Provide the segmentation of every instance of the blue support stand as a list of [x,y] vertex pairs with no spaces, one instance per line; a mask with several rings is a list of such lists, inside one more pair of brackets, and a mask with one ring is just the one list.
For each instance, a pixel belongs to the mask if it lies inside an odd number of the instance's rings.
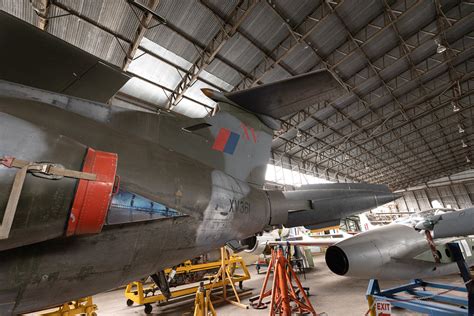
[[468,315],[474,315],[474,288],[473,279],[469,269],[469,267],[465,261],[459,245],[458,243],[452,242],[447,244],[447,246],[451,253],[453,259],[457,264],[464,282],[466,286],[468,298]]
[[[373,301],[389,301],[392,306],[430,315],[465,315],[474,316],[474,288],[469,268],[464,259],[458,243],[449,243],[448,247],[451,252],[453,260],[457,263],[466,286],[460,287],[444,284],[426,282],[420,279],[416,279],[408,284],[384,290],[381,290],[377,279],[370,280],[366,295],[371,306]],[[464,297],[445,294],[435,295],[435,293],[424,290],[427,287],[444,290],[450,290],[450,292],[462,292]],[[412,298],[400,295],[402,293],[412,294]],[[372,309],[371,315],[376,315]]]

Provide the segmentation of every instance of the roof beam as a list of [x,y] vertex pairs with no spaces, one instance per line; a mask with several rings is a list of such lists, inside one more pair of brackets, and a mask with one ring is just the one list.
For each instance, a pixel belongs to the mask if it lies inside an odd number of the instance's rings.
[[[309,43],[305,40],[303,40],[313,51],[314,53],[319,59],[324,67],[327,71],[331,72],[334,77],[348,92],[352,91],[352,92],[363,105],[375,115],[380,116],[377,112],[372,109],[371,105],[365,101],[362,97],[355,92],[353,87],[347,82],[342,79],[333,69],[331,64],[329,64],[328,60],[324,58],[320,54],[314,47],[311,47],[311,43]],[[349,120],[360,129],[364,130],[365,133],[370,136],[364,128],[356,123],[350,116],[345,113],[340,109],[336,107],[331,103],[329,105],[337,112],[345,117]],[[275,6],[271,6],[274,11],[275,11],[282,21],[284,23],[288,25],[287,19],[279,9]],[[334,9],[330,3],[324,2],[324,3],[333,14],[335,13]],[[385,149],[390,152],[395,156],[398,155],[389,148]],[[377,155],[371,155],[376,159],[377,159]],[[416,173],[416,170],[412,170],[412,172]],[[365,150],[365,148],[361,148],[361,150]]]
[[[453,99],[448,99],[448,100],[440,104],[435,108],[429,111],[436,111],[450,106]],[[435,120],[427,124],[420,126],[419,129],[421,131],[434,125],[436,125],[439,123]],[[446,110],[451,113],[443,118],[438,122],[448,119],[448,120],[457,113],[453,113],[451,109]],[[431,114],[426,112],[419,115],[414,119],[423,121],[424,117]],[[408,123],[404,122],[392,128],[403,130]],[[416,130],[412,131],[409,131],[400,137],[405,137],[411,134],[416,132]],[[466,107],[461,109],[462,112],[467,111],[465,112],[471,111],[472,113],[472,108]],[[474,91],[471,91],[461,97],[466,97],[472,95]],[[399,139],[392,139],[386,143],[388,145],[398,140]],[[467,117],[471,117],[469,113],[467,113]],[[373,148],[374,152],[378,148]],[[443,126],[444,129],[447,126]],[[361,155],[356,156],[360,157]]]
[[[425,139],[424,141],[425,145],[429,147],[432,153],[430,154],[433,154],[433,148],[429,146],[431,145]],[[381,83],[382,83],[389,92],[389,94],[393,94],[389,89],[387,83],[382,81]],[[377,68],[372,65],[369,64],[370,67],[377,72]],[[445,163],[444,161],[439,161],[438,163],[446,164]],[[393,22],[392,20],[390,24],[393,28]],[[411,120],[407,123],[414,124]],[[381,76],[380,75],[376,73],[379,78],[381,78]],[[422,83],[419,85],[423,84],[420,79],[419,83]],[[347,140],[347,139],[343,139],[345,143]],[[396,98],[392,96],[392,100]],[[401,102],[398,99],[398,101],[400,104]],[[417,127],[418,126],[415,126],[415,131]],[[318,123],[316,124],[320,123],[320,122],[315,121]],[[419,135],[422,137],[423,137],[423,135]],[[367,61],[370,63],[370,60]],[[395,103],[397,100],[394,100]],[[415,67],[411,67],[412,69]],[[300,133],[302,132],[300,129]],[[396,34],[400,35],[399,33]],[[408,54],[409,52],[405,53]],[[339,112],[334,111],[337,113]],[[442,136],[445,137],[447,136]],[[452,157],[452,152],[451,155]]]
[[[139,47],[139,50],[142,51],[148,55],[149,55],[175,68],[177,70],[176,71],[184,73],[189,75],[192,74],[189,70],[182,67],[166,59],[152,51],[144,47]],[[198,80],[218,90],[221,90],[222,88],[214,83],[204,78],[198,76]]]
[[[274,61],[274,59],[271,53],[248,34],[244,31],[238,28],[237,33],[248,41],[256,48],[265,56],[264,58]],[[199,0],[201,4],[209,10],[215,17],[224,22],[226,19],[222,14],[214,9],[208,2],[208,0]],[[291,69],[285,65],[281,65],[284,71],[291,75],[297,74]],[[254,80],[253,76],[254,75],[250,73],[246,76],[241,77],[245,80]],[[259,2],[262,0],[257,0],[255,1]]]
[[[355,39],[353,35],[348,28],[345,22],[338,13],[332,6],[329,2],[327,4],[332,13],[336,16],[343,26],[346,33],[348,37],[353,43],[358,50],[363,54],[366,59],[367,64],[368,64],[385,87],[386,89],[392,97],[394,101],[398,106],[405,120],[409,121],[409,119],[406,115],[405,111],[402,105],[392,92],[383,78],[379,73],[376,67],[372,64],[370,59],[366,53]],[[365,104],[368,109],[381,119],[384,119],[378,113],[371,108],[370,104],[365,101],[355,90],[348,82],[345,82],[341,77],[341,81],[352,91],[358,100]],[[394,155],[398,157],[397,153],[393,151],[382,143],[380,143],[383,147]],[[405,144],[403,145],[410,150],[415,156],[417,154]],[[390,25],[394,26],[394,21],[391,21]],[[421,138],[423,136],[420,134]],[[431,146],[430,149],[432,151]],[[397,136],[396,134],[393,135]]]
[[[423,120],[423,116],[430,115],[431,112],[436,111],[451,105],[452,98],[450,98],[446,101],[440,102],[434,109],[430,109],[429,113],[425,112],[419,114],[412,119],[416,120]],[[396,169],[392,168],[392,163],[388,164],[385,162],[381,164],[385,166],[381,169],[373,170],[369,173],[376,173],[377,171],[381,171],[388,170],[388,172],[398,175],[400,178],[400,173]],[[404,121],[396,126],[392,128],[397,128],[403,131],[403,127],[409,123]],[[428,124],[424,124],[419,128],[422,130],[432,125],[436,125],[438,123],[436,121]],[[461,96],[462,99],[468,97],[474,93],[474,90],[470,90]],[[355,160],[360,161],[360,159],[364,159],[361,155],[367,155],[365,151],[364,154],[360,154],[356,156]],[[472,111],[472,108],[465,106],[459,111]],[[444,119],[449,119],[449,117],[454,115],[457,113],[452,113],[446,117],[444,114]],[[417,132],[415,131],[417,130],[401,135],[401,137],[405,137],[411,133]],[[321,164],[322,163],[317,161],[318,156],[314,156],[316,160],[313,162]],[[390,142],[386,143],[387,145],[397,140],[393,138]],[[449,89],[448,91],[444,91],[446,95],[449,93]],[[416,103],[411,106],[414,108],[416,107]],[[363,176],[362,179],[367,179],[368,177]],[[332,159],[338,156],[333,155],[331,159]],[[353,146],[351,150],[358,148]],[[401,164],[401,160],[395,165]],[[368,175],[368,172],[362,172],[366,175]],[[469,112],[466,117],[470,117]],[[376,148],[371,151],[376,152]],[[448,112],[453,110],[447,109]],[[347,153],[351,153],[348,149]],[[374,136],[376,137],[381,134]],[[382,133],[387,133],[387,131]],[[441,89],[444,87],[440,87]]]
[[[419,131],[423,131],[430,128],[432,129],[434,125],[439,125],[439,123],[445,123],[443,124],[443,128],[442,130],[438,128],[435,130],[441,132],[448,128],[448,127],[452,127],[455,126],[457,131],[459,132],[459,124],[456,120],[454,123],[444,122],[446,120],[450,120],[457,113],[451,113],[439,120],[434,120],[431,122],[427,124],[423,125],[418,128]],[[416,130],[407,130],[409,131],[400,136],[405,138],[416,132]],[[399,140],[397,139],[391,139],[391,140],[387,142],[387,146],[388,145],[393,143]],[[463,109],[463,112],[469,112],[469,110],[467,109]],[[403,126],[401,126],[397,128],[403,131]],[[364,155],[360,154],[355,157],[360,157]],[[450,112],[452,111],[448,108],[446,112]],[[468,119],[469,117],[470,113],[466,113]],[[422,120],[423,120],[423,117],[419,117],[421,118],[416,118]],[[440,110],[439,106],[436,110]],[[419,139],[415,139],[416,142]],[[375,151],[378,148],[374,148]],[[445,142],[448,143],[450,142]]]
[[[253,77],[253,81],[248,78],[244,78],[234,87],[233,91],[245,89],[253,86],[259,83],[268,72],[278,65],[301,43],[308,37],[319,24],[319,22],[328,16],[330,12],[329,10],[324,10],[325,5],[320,5],[312,11],[302,22],[294,27],[289,27],[290,33],[271,51],[269,55],[274,57],[274,59],[265,56],[260,63],[255,66],[250,72]],[[301,29],[303,33],[296,33],[296,29]],[[269,6],[273,9],[272,5]]]
[[[434,168],[440,168],[448,166],[453,162],[467,166],[466,159],[465,160],[466,155],[464,150],[460,147],[454,150],[454,160],[450,153],[445,152],[443,148],[439,150],[440,154],[439,157],[444,163],[444,165],[440,165],[436,160],[432,159],[426,162],[422,162],[411,160],[410,163],[413,162],[415,163],[416,167],[420,169],[420,173],[428,171],[428,172]],[[382,181],[390,184],[395,185],[404,181],[413,176],[405,177],[401,177],[398,173],[388,172],[385,170],[372,170],[372,176],[368,177],[364,175],[362,177],[360,176],[357,178],[362,178],[361,181]]]
[[[394,27],[394,23],[404,19],[409,20],[418,18],[419,12],[426,8],[419,8],[424,5],[429,4],[429,1],[419,1],[413,2],[413,4],[400,14],[397,16],[394,15],[394,10],[390,8],[389,3],[385,0],[383,0],[384,4],[384,13],[387,13],[387,9],[396,19],[387,19],[383,27],[366,39],[361,45],[362,49],[363,49],[374,41],[389,29]],[[336,68],[345,62],[356,56],[352,55],[355,54],[358,48],[357,47],[344,56],[344,57],[334,64]],[[420,29],[415,32],[412,31],[403,35],[403,37],[407,38],[417,32],[422,32],[429,33],[425,31]],[[398,42],[394,42],[390,47],[387,47],[387,52],[398,46]],[[450,1],[445,1],[448,9],[453,7],[454,2]],[[374,60],[383,56],[383,55],[373,57]],[[405,7],[408,2],[404,2]],[[459,0],[454,1],[459,3]],[[432,34],[433,37],[437,34]]]
[[184,75],[181,81],[177,85],[170,97],[166,107],[170,109],[174,107],[180,102],[188,88],[195,83],[199,75],[216,57],[228,39],[234,35],[241,24],[255,6],[257,2],[256,0],[241,0],[236,6],[230,14],[227,20],[221,28],[203,50],[198,58],[192,65],[189,70],[189,73]]
[[[128,44],[132,44],[132,40],[119,33],[114,31],[107,27],[103,25],[84,15],[70,7],[62,3],[57,0],[50,0],[50,3],[67,12],[102,30],[118,39],[119,39]],[[168,28],[191,43],[196,47],[202,50],[204,50],[205,47],[198,42],[193,38],[182,31],[171,23],[167,22],[166,24],[162,24],[163,26]],[[217,58],[222,62],[231,68],[232,68],[238,72],[243,76],[248,76],[250,75],[236,65],[222,58]],[[145,49],[141,46],[139,46],[140,51]]]
[[64,4],[57,0],[50,0],[50,3],[74,16],[75,16],[88,23],[125,42],[129,44],[133,43],[130,39],[123,35],[119,33],[114,31],[106,26],[99,23],[87,16],[82,14],[81,13],[65,4]]
[[[459,158],[461,163],[467,162],[466,157],[469,157],[469,152],[461,146],[461,140],[463,140],[463,136],[458,134],[454,131],[450,135],[452,143],[445,145],[450,148],[453,153],[453,156],[450,151],[446,151],[444,146],[436,148],[435,152],[437,152],[440,160],[445,163],[457,160],[456,157]],[[386,169],[371,168],[371,171],[367,175],[357,176],[360,178],[373,181],[380,178],[384,180],[389,179],[392,177],[398,180],[405,179],[397,173]],[[426,152],[420,154],[427,157],[427,161],[423,161],[421,162],[410,156],[408,161],[403,163],[403,167],[409,164],[421,171],[427,170],[431,170],[437,162],[433,159],[431,155]],[[392,163],[394,165],[400,165],[399,161]],[[383,177],[378,175],[383,174]],[[443,165],[438,163],[441,167]]]
[[[144,12],[137,30],[136,29],[135,35],[130,45],[122,64],[122,70],[127,71],[130,64],[133,59],[138,48],[143,38],[145,33],[149,28],[153,19],[153,15],[149,12]],[[159,4],[159,0],[148,0],[148,9],[151,11],[155,11]]]
[[[400,33],[400,31],[395,23],[392,23],[397,19],[386,0],[384,0],[384,7],[391,22],[392,27],[396,34],[398,38],[410,64],[410,68],[413,73],[415,73],[415,78],[421,88],[422,93],[427,96],[428,91],[420,77],[421,72],[416,66],[410,54],[411,54],[412,50]],[[400,102],[392,92],[390,88],[383,79],[367,57],[369,63],[374,70],[382,81],[384,85],[387,90],[391,95],[394,101],[403,109],[403,107]],[[434,156],[433,148],[429,144],[424,138],[422,134],[418,130],[418,135],[429,149]],[[414,121],[410,119],[410,123],[417,129],[417,127],[414,123]],[[444,132],[440,123],[439,126],[444,134]],[[447,142],[446,135],[443,136],[446,142]],[[428,103],[432,108],[433,106],[429,101]],[[437,119],[436,114],[434,114]],[[438,162],[441,164],[441,161]],[[402,110],[402,114],[404,113]]]
[[458,170],[463,171],[470,169],[470,164],[466,161],[464,152],[457,152],[454,159],[450,156],[442,159],[446,164],[441,165],[434,161],[427,164],[428,168],[421,170],[422,176],[411,177],[407,178],[398,177],[395,175],[387,176],[382,174],[370,180],[372,181],[388,183],[389,185],[398,189],[404,189],[411,186],[423,183],[423,179],[428,176],[432,179],[437,179],[443,176],[439,174],[440,170],[445,170],[449,169],[453,167],[458,167]]
[[[341,173],[331,168],[322,167],[324,168],[321,168],[325,170],[325,174],[321,174],[313,164],[313,168],[312,170],[316,176],[320,177],[321,178],[325,178],[328,180],[330,179],[328,175],[328,171],[336,175]],[[303,171],[306,170],[305,166],[304,161],[297,157],[287,157],[290,158],[293,162],[297,162],[300,166],[303,166],[300,170],[302,169]],[[278,150],[272,150],[273,159],[276,160],[278,159],[273,156],[277,155],[281,157],[285,157],[287,155],[283,152]],[[349,176],[342,175],[346,178],[346,179],[352,182],[357,182],[358,180]]]
[[[57,0],[51,0],[51,4],[58,6],[61,9],[91,24],[105,32],[127,43],[132,46],[134,42],[118,33],[117,33],[103,25],[100,24],[91,19],[68,7],[62,4],[57,2]],[[168,64],[173,67],[177,70],[186,73],[190,72],[186,69],[177,65],[174,63],[160,56],[146,48],[139,45],[137,49],[142,51],[147,54],[155,58]],[[217,89],[221,89],[222,88],[209,81],[203,78],[199,78],[199,80]],[[134,75],[133,73],[130,74]]]
[[[297,141],[286,139],[284,139],[285,141],[286,146],[295,147],[299,147],[303,149],[304,151],[309,152],[315,152],[310,148],[308,148],[302,145],[296,140]],[[333,160],[329,161],[335,165],[339,165],[339,164],[347,168],[348,169],[352,169],[354,168],[348,165],[337,161],[338,160],[332,159]],[[287,153],[287,150],[288,149],[284,148],[283,152]],[[272,149],[272,151],[276,152],[279,150]],[[320,154],[323,155],[324,157],[324,154]]]
[[[378,70],[373,64],[365,51],[357,41],[344,20],[334,8],[332,8],[331,4],[327,4],[331,12],[336,16],[343,26],[346,34],[355,46],[362,54],[365,58],[367,63],[372,71],[376,74],[382,84],[390,95],[392,99],[397,105],[399,108],[400,112],[406,121],[408,121],[412,124],[415,124],[408,117],[405,111],[404,106],[394,94],[388,85],[380,74]],[[407,50],[406,52],[409,57],[410,50],[406,44],[401,36],[395,23],[395,17],[392,17],[390,25],[393,27],[402,43]],[[413,155],[417,156],[416,150],[415,151],[402,141],[401,141],[407,149],[408,148]],[[434,151],[425,139],[424,142],[428,147],[432,154],[434,155]],[[419,136],[423,139],[423,135],[418,132]],[[398,138],[400,141],[401,139],[399,136]],[[384,3],[388,6],[386,2]],[[412,65],[414,67],[413,62]]]
[[[432,99],[443,95],[452,88],[453,83],[449,82],[449,83],[439,86],[436,91],[430,93],[430,95],[426,95],[421,97],[406,107],[407,110],[414,109],[418,105],[425,102],[428,102]],[[410,122],[404,122],[387,129],[383,132],[377,134],[371,133],[371,136],[366,138],[362,143],[358,143],[359,146],[364,145],[369,142],[381,137],[391,132],[396,128],[400,126],[405,126]],[[458,82],[464,82],[469,80],[474,77],[474,73],[465,74]],[[389,119],[394,119],[399,111],[395,111],[388,114],[386,118],[382,122],[383,123]],[[350,135],[353,137],[361,131],[357,130]],[[348,149],[350,151],[358,146],[353,146]],[[438,107],[432,107],[432,109],[436,109]],[[379,120],[373,124],[380,122]],[[431,111],[426,112],[431,114]],[[452,98],[453,100],[456,99],[457,98]],[[375,131],[378,127],[373,130]],[[340,142],[335,143],[339,144]]]
[[425,169],[421,170],[421,176],[412,176],[407,178],[397,177],[397,175],[386,176],[382,173],[371,181],[381,182],[389,184],[392,187],[398,189],[404,189],[411,186],[425,182],[422,180],[428,176],[429,176],[433,179],[436,179],[442,177],[439,173],[440,170],[445,170],[449,169],[453,167],[458,167],[464,170],[468,169],[467,163],[465,162],[463,153],[457,153],[456,159],[454,160],[450,157],[444,159],[447,164],[440,166],[436,161],[428,164],[430,168]]
[[[444,86],[439,86],[438,93],[430,96],[430,98],[431,98],[435,97],[444,92],[447,94],[450,91],[448,90],[451,85],[451,83],[448,84]],[[436,106],[435,108],[426,113],[426,112],[413,118],[414,119],[420,119],[422,116],[427,115],[436,110],[438,110],[443,107],[441,106]],[[421,102],[425,102],[427,99],[423,97],[416,101],[418,102],[412,103],[409,108],[415,110],[415,108],[418,108],[417,104]],[[474,75],[473,73],[468,73],[470,74],[465,75],[461,81],[468,80]],[[403,123],[393,127],[394,128],[398,128],[404,125],[408,124],[408,122],[403,122]],[[471,94],[468,92],[460,96],[457,97],[460,98],[464,98]],[[372,137],[377,137],[381,135],[383,135],[389,132],[390,131],[386,131],[384,132],[374,136]],[[450,101],[448,101],[443,103],[443,106],[450,105]],[[461,111],[469,109],[467,108],[469,107],[465,106],[461,107]],[[350,150],[354,150],[355,149],[359,147],[354,146],[349,150],[345,152],[350,152]],[[330,155],[330,157],[336,157],[339,155]],[[426,126],[424,125],[418,128],[423,128]],[[366,143],[371,140],[368,140],[363,143],[364,144]],[[393,172],[398,174],[397,170]],[[314,163],[318,163],[317,159]],[[436,121],[432,124],[437,124]],[[317,122],[316,126],[320,126],[318,124]],[[392,169],[387,167],[386,167],[388,169]],[[394,140],[389,141],[393,142]],[[413,112],[416,113],[416,111]]]
[[[75,10],[62,3],[58,2],[58,0],[50,0],[50,3],[67,12],[70,14],[75,16],[96,27],[120,40],[127,43],[131,45],[134,43],[129,39],[121,34],[116,32],[105,26],[97,22]],[[141,76],[135,73],[127,72],[127,74],[145,81],[165,91],[172,93],[174,91],[159,84]],[[138,50],[139,49],[152,56],[153,57],[163,61],[175,67],[177,71],[181,70],[180,67],[174,64],[167,60],[160,57],[154,53],[143,47],[139,46]],[[197,104],[204,107],[207,111],[212,108],[205,104],[192,98],[186,97],[187,99],[191,100]],[[212,86],[213,84],[201,78],[199,79],[209,84]],[[169,98],[169,95],[165,93],[168,98]],[[184,68],[182,71],[186,71]],[[156,107],[159,108],[159,106]]]
[[[324,69],[331,73],[336,80],[349,92],[350,88],[340,77],[333,69],[326,59],[321,56],[317,49],[307,40],[307,37],[303,38],[298,34],[300,34],[297,30],[298,26],[293,27],[289,24],[290,18],[286,17],[281,9],[277,7],[276,3],[272,3],[274,4],[269,6],[275,13],[278,17],[288,28],[291,34],[295,38],[300,38],[300,42],[304,44],[311,49],[322,65]],[[322,12],[324,11],[323,8],[325,4],[329,9],[329,13],[333,13],[331,5],[327,2],[323,1],[321,5]],[[313,68],[308,71],[316,70],[319,64],[319,62]],[[333,1],[337,8],[338,3]],[[311,34],[306,32],[306,36],[307,35]]]
[[[435,77],[428,80],[425,79],[421,80],[423,78],[427,78],[434,75],[428,71],[435,71],[432,73],[436,73],[448,64],[444,63],[443,64],[439,64],[425,72],[423,75],[419,75],[420,78],[413,77],[410,81],[414,81],[419,83],[425,81],[424,86],[429,83],[435,82],[439,76],[440,75],[435,75]],[[473,47],[469,47],[471,48],[466,48],[466,50],[458,56],[452,58],[451,61],[456,60],[456,64],[460,64],[467,60],[466,59],[471,52]],[[418,85],[409,89],[407,92],[403,92],[403,94],[400,94],[399,97],[406,97],[410,93],[419,87],[420,92],[423,88]],[[383,103],[379,103],[377,107],[381,107],[391,102],[385,98],[386,100],[381,99]],[[407,83],[397,88],[400,89],[394,90],[394,93],[399,93],[397,90],[403,91],[408,84]],[[351,136],[356,136],[363,131],[358,131]],[[377,122],[383,123],[383,120],[378,120]],[[428,90],[426,87],[424,90]],[[464,55],[463,57],[459,56]],[[395,78],[390,78],[393,79]]]
[[49,0],[33,0],[31,1],[34,11],[36,12],[37,16],[38,17],[36,26],[42,30],[47,32],[48,24],[49,20],[48,20],[50,9],[50,4]]
[[[407,66],[399,69],[390,69],[394,67],[390,65],[386,70],[390,68],[389,73],[395,73],[395,76],[400,75],[404,71],[409,69],[408,63],[407,61]],[[458,21],[451,30],[457,27],[463,28],[462,24],[468,23],[470,17],[468,16]],[[347,94],[334,101],[336,103],[340,105],[348,102],[344,99],[350,99],[350,95]],[[426,44],[428,42],[433,42],[433,38],[429,38],[423,42],[418,42],[417,46],[421,46]],[[356,136],[362,132],[362,130],[354,130],[356,131],[351,131],[352,135],[350,137]],[[399,94],[397,90],[402,89],[406,90],[404,85],[400,86],[396,85],[397,89],[392,92]],[[372,122],[375,124],[384,123],[385,120],[377,120]],[[390,78],[386,78],[386,80],[391,80],[397,82],[397,77],[391,77]],[[408,92],[412,92],[410,89],[409,91],[399,95],[399,98],[405,96]],[[434,70],[438,66],[443,66],[438,64],[436,67],[429,68],[428,71]],[[400,60],[407,57],[406,54],[397,59]],[[378,108],[385,105],[390,101],[385,102],[387,103],[379,104]],[[372,87],[372,90],[377,89],[379,85],[374,86],[376,87]],[[355,87],[356,90],[361,90],[361,87]],[[367,78],[363,81],[365,82],[371,79]],[[418,80],[414,77],[409,80]],[[422,76],[422,74],[417,74],[417,76]],[[430,74],[425,72],[424,75]],[[337,114],[336,110],[333,112]],[[352,105],[351,103],[346,106]],[[463,62],[466,59],[462,59]],[[460,58],[455,58],[458,60]],[[393,113],[390,114],[393,115]]]
[[[128,72],[126,73],[155,86],[171,94],[173,90],[167,87],[152,81],[151,80],[134,73]],[[204,107],[208,112],[209,114],[213,109],[213,108],[206,104],[194,99],[187,96],[182,97],[185,98],[194,102]],[[166,92],[165,94],[169,99],[169,96]],[[161,108],[165,109],[164,107]]]
[[[386,121],[396,118],[398,111],[394,111],[380,119],[374,120],[368,125],[366,125],[366,128],[378,124],[375,130],[371,132],[371,137],[367,138],[367,141],[371,141],[375,138],[373,135],[374,131],[379,128],[385,126]],[[470,47],[463,55],[456,58],[456,63],[458,64],[462,63],[474,53],[474,47]],[[395,90],[395,93],[400,93],[397,91],[405,91],[399,96],[406,96],[418,87],[418,86],[411,87],[408,91],[404,85]],[[440,86],[435,90],[430,90],[429,94],[433,95],[433,92],[443,93],[443,89],[438,88],[443,86],[445,89],[449,89],[453,83],[450,83]],[[351,131],[350,138],[354,137],[363,132],[363,130],[358,129],[354,131]],[[444,67],[445,65],[444,63],[433,68],[430,72],[439,73],[441,68],[436,67]],[[377,105],[377,108],[381,108],[385,106],[390,102],[386,102]],[[460,80],[461,82],[469,79],[470,75],[469,74]],[[363,121],[366,115],[358,119]],[[345,139],[337,143],[346,142]],[[387,127],[387,132],[391,132],[390,131]],[[430,75],[430,73],[425,73],[426,75]],[[411,104],[419,103],[418,101]],[[407,109],[411,107],[408,105]],[[406,83],[407,86],[409,83]]]
[[[450,132],[445,135],[450,138],[450,142],[449,142],[444,145],[450,149],[447,152],[444,147],[440,150],[437,149],[441,147],[436,147],[435,151],[439,154],[440,157],[447,157],[449,160],[449,155],[454,159],[455,154],[462,150],[467,157],[468,153],[465,148],[461,147],[461,140],[465,139],[460,135],[457,129],[457,123],[448,125],[446,128],[451,128]],[[427,161],[422,161],[412,156],[406,161],[402,163],[397,161],[390,163],[394,165],[398,165],[403,164],[403,165],[410,164],[414,167],[421,169],[425,169],[428,167],[427,162],[431,162],[434,158],[430,154],[432,153],[425,151],[423,151],[419,154],[428,158]],[[356,176],[362,180],[371,179],[377,176],[373,175],[379,172],[385,172],[386,176],[391,174],[399,177],[399,174],[396,172],[392,172],[388,169],[379,168],[376,166],[370,167],[371,171],[362,175],[358,175]],[[434,132],[427,135],[427,137],[434,140],[439,139],[439,132],[438,130]],[[419,140],[415,140],[410,143],[415,143]],[[420,147],[421,151],[424,147]],[[407,152],[401,153],[406,154]]]
[[[469,22],[470,16],[467,16],[460,20],[456,23],[452,29]],[[364,131],[360,129],[355,130],[357,131],[351,131],[351,136],[350,134],[349,138],[356,136]],[[345,95],[334,102],[338,103],[345,102],[345,100],[343,100],[348,98],[348,95]],[[434,39],[430,38],[424,41],[425,42],[418,43],[418,47],[425,44],[430,41],[434,41],[432,40]],[[374,123],[378,122],[379,123],[385,123],[385,119],[380,119],[375,121],[374,122]],[[401,70],[397,71],[397,75],[398,75],[404,71],[406,70],[404,69],[399,69]],[[407,54],[402,55],[398,60],[400,60],[403,58],[407,58]],[[376,89],[380,86],[376,84],[376,86],[372,88],[372,90]],[[353,88],[356,90],[360,90],[362,88],[358,87]],[[391,77],[393,78],[387,78],[387,80],[392,80],[396,77]],[[421,76],[423,74],[417,73],[418,76]],[[407,69],[409,69],[408,62],[407,64]],[[404,94],[403,94],[398,97],[400,97],[404,96]],[[398,91],[394,90],[394,94]],[[343,141],[345,142],[348,140],[344,139]],[[385,105],[387,103],[380,105],[381,106]],[[365,81],[369,80],[368,77]],[[390,71],[391,74],[394,71]],[[413,78],[414,81],[417,78]],[[453,40],[452,36],[450,39]],[[402,88],[400,87],[396,86],[398,87],[396,88]],[[333,112],[337,113],[336,111]],[[372,112],[369,113],[372,114]]]
[[[355,157],[350,155],[346,150],[342,150],[338,147],[334,146],[329,142],[323,141],[319,139],[318,141],[323,142],[325,146],[334,148],[337,151],[341,152],[342,156],[341,160],[344,161],[347,159],[352,159],[357,161],[358,164],[359,162],[362,169],[364,166],[364,161]],[[303,155],[306,156],[315,155],[319,158],[327,155],[322,155],[323,151],[308,150],[309,147],[303,146],[298,143],[299,147],[303,149],[307,149],[308,154]],[[342,135],[339,131],[327,125],[322,121],[313,116],[309,113],[305,114],[309,116],[319,124],[321,124],[330,129],[334,134]],[[298,132],[302,135],[309,135],[309,138],[315,138],[305,130],[301,130]],[[364,152],[369,155],[373,155],[372,153],[365,149],[366,148],[361,147]],[[374,156],[377,160],[383,164],[386,163],[375,155]],[[283,139],[287,142],[293,142],[293,140],[288,140],[281,136],[276,136]],[[346,166],[348,165],[336,160],[341,166]],[[285,125],[290,124],[286,121],[283,121],[282,123],[285,129]],[[302,161],[309,161],[309,159],[301,157]],[[349,167],[357,171],[357,169],[353,166]],[[338,157],[334,157],[330,159],[333,161]],[[326,158],[325,161],[329,162],[329,159]],[[285,145],[285,152],[288,152]],[[340,172],[342,170],[336,169]],[[296,140],[297,143],[300,140]],[[323,165],[320,162],[319,165]],[[344,171],[348,173],[348,170]]]
[[[459,97],[462,93],[461,85],[458,80],[462,77],[462,73],[457,72],[452,62],[453,56],[457,55],[450,45],[449,41],[447,39],[447,29],[452,26],[452,24],[443,12],[443,8],[439,0],[435,0],[435,3],[437,15],[437,25],[440,35],[440,44],[446,45],[446,49],[443,54],[442,52],[443,58],[449,67],[449,76],[452,81],[456,82],[453,90],[455,97]],[[463,118],[460,112],[457,114],[459,127]],[[468,147],[472,144],[467,144]],[[457,99],[455,102],[458,103]]]
[[[389,178],[383,177],[379,178],[385,180],[392,186],[396,189],[402,189],[425,182],[430,180],[439,178],[445,175],[453,175],[451,174],[446,174],[447,171],[454,169],[457,171],[464,171],[469,169],[470,164],[466,162],[465,158],[464,153],[461,152],[457,154],[457,160],[452,160],[452,158],[450,157],[444,159],[448,161],[448,166],[441,166],[435,162],[433,164],[429,164],[429,168],[427,168],[421,171],[422,176],[414,176],[407,178],[400,178],[395,175]],[[393,179],[398,181],[390,181]]]

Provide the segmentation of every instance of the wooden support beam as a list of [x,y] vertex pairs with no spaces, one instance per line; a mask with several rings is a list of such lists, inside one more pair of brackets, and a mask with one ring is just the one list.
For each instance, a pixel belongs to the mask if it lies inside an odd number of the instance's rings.
[[[142,40],[147,30],[150,26],[153,20],[153,15],[149,12],[145,12],[140,22],[139,26],[131,43],[128,50],[123,62],[122,69],[126,72],[130,64],[133,59],[136,52],[139,47]],[[159,0],[149,0],[148,7],[151,11],[155,11],[159,4]]]
[[32,4],[33,8],[37,14],[38,18],[36,25],[39,28],[44,31],[47,31],[48,25],[48,17],[50,9],[50,4],[49,0],[32,0]]
[[180,102],[188,88],[192,86],[196,81],[200,73],[212,62],[223,47],[227,40],[231,38],[237,31],[239,27],[257,3],[259,1],[253,0],[244,0],[239,3],[230,14],[227,20],[220,30],[214,36],[204,49],[198,58],[189,69],[189,73],[184,75],[182,79],[176,87],[167,104],[167,108],[171,109],[177,105]]

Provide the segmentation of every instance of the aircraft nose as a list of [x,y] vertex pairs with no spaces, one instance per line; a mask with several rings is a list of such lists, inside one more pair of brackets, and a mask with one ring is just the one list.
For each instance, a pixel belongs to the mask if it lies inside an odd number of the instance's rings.
[[375,196],[377,203],[379,206],[395,200],[403,196],[399,193],[376,193]]

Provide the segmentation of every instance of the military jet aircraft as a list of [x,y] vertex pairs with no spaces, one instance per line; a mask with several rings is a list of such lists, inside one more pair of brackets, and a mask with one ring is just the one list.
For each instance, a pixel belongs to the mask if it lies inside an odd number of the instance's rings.
[[317,102],[334,99],[342,90],[328,72],[320,71],[278,82],[232,93],[204,90],[205,94],[218,103],[213,115],[196,120],[174,113],[153,113],[124,109],[104,103],[131,77],[113,66],[4,12],[0,13],[0,159],[0,315],[6,315],[33,311],[110,289],[150,275],[165,291],[162,270],[236,240],[250,246],[256,234],[274,226],[329,225],[348,215],[397,199],[384,185],[342,183],[305,186],[290,192],[263,190],[265,170],[269,159],[273,132],[278,126],[279,119]]
[[[326,255],[326,262],[331,271],[337,274],[351,277],[368,278],[375,278],[383,280],[396,279],[406,279],[432,277],[454,273],[458,271],[457,265],[453,260],[446,244],[453,241],[459,242],[461,249],[468,264],[474,264],[474,238],[461,236],[474,235],[474,208],[468,208],[463,210],[455,211],[448,209],[433,209],[417,213],[382,227],[377,227],[344,240],[328,248]],[[426,235],[426,231],[430,232],[431,238]]]

